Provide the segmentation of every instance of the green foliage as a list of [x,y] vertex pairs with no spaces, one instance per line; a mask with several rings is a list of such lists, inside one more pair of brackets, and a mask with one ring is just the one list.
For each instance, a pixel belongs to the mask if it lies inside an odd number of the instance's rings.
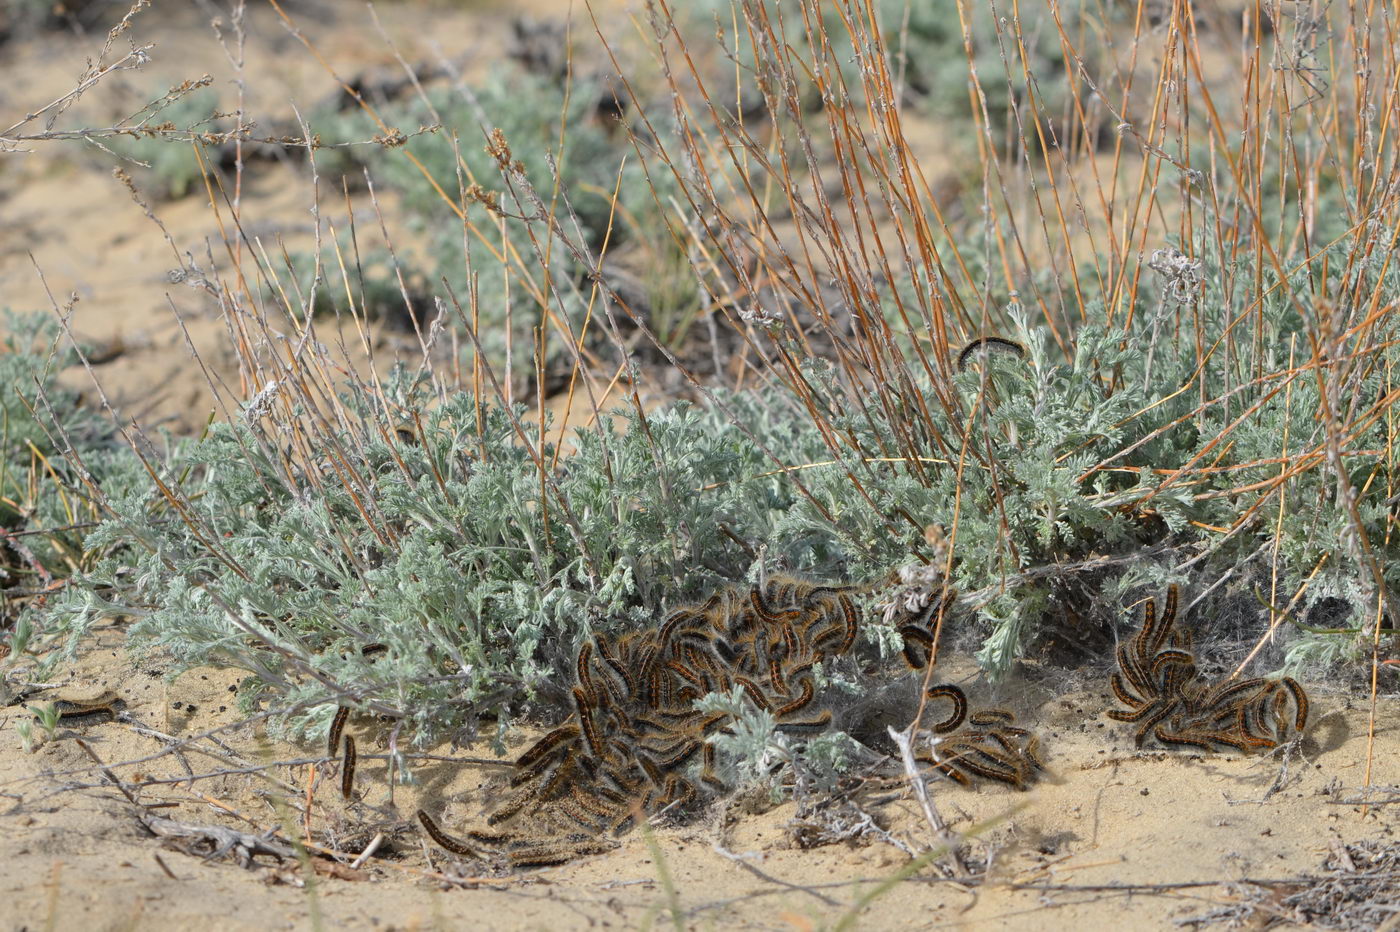
[[21,744],[26,753],[31,753],[37,748],[38,744],[33,734],[33,721],[28,719],[17,719],[15,723],[16,732],[21,741]]
[[0,0],[0,43],[17,38],[30,38],[33,34],[42,30],[67,30],[77,26],[90,27],[98,24],[111,15],[111,4],[98,0],[70,0],[60,3],[49,0]]
[[87,532],[101,514],[97,499],[104,490],[118,496],[149,481],[136,458],[117,436],[109,421],[84,407],[80,394],[56,381],[59,373],[76,362],[76,351],[60,336],[56,322],[46,314],[21,315],[5,312],[0,350],[0,526],[7,536],[0,551],[0,574],[13,610],[0,628],[0,639],[12,649],[2,665],[11,668],[51,651],[57,633],[46,626],[45,590],[94,563],[98,555],[83,542]]
[[732,717],[733,725],[709,737],[717,753],[716,766],[723,780],[737,784],[757,784],[767,786],[774,801],[781,800],[786,786],[805,785],[828,791],[856,758],[857,744],[847,735],[836,730],[809,738],[795,739],[778,731],[776,721],[772,714],[753,705],[739,686],[727,693],[712,693],[696,701],[696,708],[707,713],[723,713]]
[[[1013,5],[985,2],[960,4],[954,0],[883,0],[878,6],[896,74],[903,76],[913,101],[933,117],[968,120],[985,106],[989,129],[997,139],[1008,132],[1029,148],[1040,148],[1034,122],[1046,120],[1060,131],[1074,119],[1072,87],[1078,83],[1075,63],[1067,59],[1055,19],[1047,6],[1039,4],[1016,7],[1013,21]],[[1058,7],[1060,19],[1081,55],[1091,55],[1097,44],[1085,41],[1079,30],[1089,28],[1097,10],[1077,1]],[[973,102],[969,66],[975,69],[982,97]],[[964,42],[964,15],[967,34]]]
[[741,687],[734,687],[730,693],[712,693],[696,701],[696,709],[708,713],[722,713],[732,716],[733,725],[709,738],[720,758],[722,775],[731,781],[748,782],[767,779],[779,762],[790,760],[790,749],[786,738],[776,731],[776,720],[770,712],[756,707],[747,700]]
[[34,719],[43,729],[48,740],[53,740],[60,718],[60,711],[56,703],[48,703],[41,705],[28,707]]
[[[720,529],[818,576],[836,573],[843,550],[829,529],[787,545],[780,518],[792,508],[792,490],[737,427],[720,414],[681,404],[629,421],[625,431],[603,426],[576,434],[576,451],[541,473],[517,434],[513,414],[458,394],[431,408],[421,386],[401,379],[389,385],[381,402],[353,392],[343,400],[358,421],[318,442],[326,457],[315,463],[288,463],[279,455],[278,429],[259,421],[214,424],[205,438],[176,449],[158,469],[173,498],[153,490],[110,503],[113,514],[89,540],[88,547],[127,546],[121,558],[105,560],[53,604],[49,624],[76,637],[105,612],[132,615],[132,644],[166,651],[182,668],[214,662],[252,673],[245,699],[268,698],[290,713],[295,728],[323,725],[329,708],[316,706],[343,695],[406,719],[411,734],[425,740],[492,714],[503,720],[530,700],[559,701],[558,675],[590,630],[627,631],[748,572],[752,558]],[[755,416],[752,426],[767,446],[792,459],[815,445],[811,431],[791,424],[767,425]],[[375,426],[384,402],[401,412],[416,411],[423,428],[410,440]],[[755,415],[756,401],[735,398],[737,409]]]
[[[312,315],[327,315],[352,309],[364,319],[382,321],[406,330],[413,328],[415,317],[420,327],[436,313],[432,299],[433,289],[420,269],[405,265],[385,248],[358,250],[352,236],[343,236],[338,247],[327,243],[319,256],[311,250],[288,253],[282,268],[272,269],[264,291],[270,299],[284,306],[298,309],[297,317],[309,309]],[[342,275],[342,260],[346,268]]]
[[[1223,353],[1198,366],[1193,346],[1161,339],[1163,310],[1143,307],[1126,330],[1092,307],[1067,360],[1026,320],[1018,324],[1026,356],[989,355],[955,377],[956,417],[924,399],[943,436],[967,435],[965,464],[934,456],[921,465],[868,451],[900,449],[888,406],[860,408],[830,366],[813,361],[804,375],[840,444],[832,449],[804,412],[753,394],[719,394],[717,407],[672,406],[624,423],[578,431],[566,457],[547,444],[537,455],[521,440],[526,415],[454,395],[434,404],[424,385],[398,375],[376,396],[352,390],[341,401],[351,418],[311,443],[317,462],[285,459],[278,426],[257,417],[219,425],[155,465],[175,498],[150,490],[111,497],[111,516],[86,545],[111,555],[54,603],[47,628],[75,639],[104,612],[134,615],[133,644],[166,650],[183,667],[216,662],[250,672],[246,701],[274,701],[294,731],[323,727],[333,702],[346,698],[405,720],[410,735],[425,741],[493,715],[503,725],[533,702],[552,706],[564,698],[558,683],[581,639],[594,629],[615,633],[651,624],[669,609],[757,571],[752,554],[816,578],[870,580],[911,559],[926,524],[958,525],[953,583],[972,600],[984,639],[979,659],[992,674],[1003,674],[1042,630],[1056,589],[1036,568],[1114,554],[1131,555],[1155,543],[1208,548],[1202,571],[1217,575],[1247,559],[1273,530],[1265,525],[1219,543],[1200,529],[1227,527],[1260,491],[1220,495],[1275,476],[1282,437],[1310,437],[1319,400],[1317,380],[1295,379],[1286,394],[1277,379],[1244,385]],[[1335,580],[1358,571],[1346,553],[1333,553],[1348,527],[1338,509],[1289,512],[1278,541],[1290,585],[1325,552],[1333,554]],[[755,719],[726,752],[752,770],[784,742]],[[1286,371],[1286,348],[1302,323],[1279,296],[1265,364]],[[1214,441],[1248,409],[1249,416],[1211,472],[1165,481],[1214,450]],[[1230,299],[1213,289],[1220,270],[1206,267],[1200,306],[1220,309],[1202,325],[1222,332],[1231,318]],[[1290,481],[1290,501],[1327,499],[1326,473],[1312,469]],[[1362,509],[1375,540],[1383,539],[1387,512],[1370,497]],[[1358,486],[1382,460],[1372,451],[1347,460]],[[1302,646],[1294,662],[1339,659],[1338,649]],[[1384,449],[1380,425],[1354,442],[1357,450]],[[872,626],[884,654],[897,648],[888,631]],[[1149,578],[1133,567],[1111,591]],[[395,434],[386,414],[422,426]],[[1204,382],[1202,393],[1178,390],[1194,378]],[[1355,586],[1342,597],[1361,605]]]
[[[338,701],[396,717],[419,742],[565,699],[560,677],[589,631],[631,631],[718,587],[776,567],[825,579],[867,581],[916,559],[928,524],[955,531],[953,579],[983,641],[977,658],[992,675],[1003,675],[1041,632],[1068,587],[1097,621],[1113,618],[1131,590],[1185,572],[1136,558],[1148,547],[1191,553],[1200,579],[1250,578],[1266,545],[1279,570],[1278,587],[1342,605],[1330,627],[1304,631],[1287,652],[1290,665],[1340,663],[1359,657],[1375,602],[1356,532],[1367,535],[1389,587],[1400,586],[1387,421],[1397,349],[1382,332],[1353,369],[1343,334],[1324,347],[1326,303],[1353,294],[1400,298],[1393,225],[1342,215],[1342,192],[1310,205],[1306,264],[1265,262],[1263,244],[1214,246],[1262,201],[1253,236],[1295,227],[1299,179],[1269,175],[1243,211],[1222,173],[1189,215],[1208,234],[1142,259],[1116,254],[1104,266],[1142,291],[1108,291],[1097,268],[1071,297],[1050,271],[1014,280],[1009,243],[1031,264],[1021,233],[1008,239],[989,193],[985,228],[969,235],[957,286],[908,273],[901,295],[960,289],[963,308],[987,308],[1025,355],[985,355],[935,387],[929,368],[908,364],[909,379],[874,382],[857,339],[842,371],[775,331],[803,395],[716,393],[717,405],[677,405],[577,432],[567,456],[545,443],[527,415],[460,394],[445,398],[400,373],[379,392],[349,388],[325,422],[293,403],[274,415],[259,409],[149,460],[160,488],[56,387],[47,401],[82,454],[66,464],[26,398],[0,388],[6,421],[2,509],[6,528],[71,525],[76,478],[104,472],[105,522],[84,544],[97,562],[14,635],[78,638],[104,613],[132,615],[135,645],[165,651],[182,667],[215,662],[249,671],[245,702],[272,702],[292,732],[323,728]],[[423,247],[410,259],[479,315],[475,330],[493,363],[509,337],[524,348],[539,323],[578,334],[594,293],[575,251],[641,240],[658,266],[643,275],[655,333],[681,343],[703,301],[686,255],[669,236],[670,183],[597,108],[600,87],[500,71],[477,88],[450,87],[380,111],[398,129],[353,167],[332,148],[316,155],[326,177],[364,167],[398,194]],[[882,1],[877,7],[895,71],[927,113],[969,117],[968,65],[978,70],[992,132],[1036,143],[1035,121],[1072,122],[1073,98],[1094,105],[1047,9],[1016,23],[997,5]],[[791,79],[801,119],[849,102],[811,97],[818,56],[833,55],[853,94],[862,80],[834,9],[811,7],[834,41],[814,50],[804,22],[788,18],[782,50],[752,48],[757,31],[729,26],[724,1],[687,8],[692,22],[720,23],[736,89],[716,94],[717,124],[731,129],[758,89]],[[839,771],[849,749],[837,735],[795,746],[737,695],[707,698],[732,710],[740,725],[715,741],[740,776]],[[188,144],[149,138],[117,145],[147,161],[170,196],[198,178]],[[402,301],[384,255],[367,251],[350,274],[357,304],[385,312]],[[300,307],[341,306],[339,263],[323,255],[319,300],[310,300],[315,259],[294,257],[287,287]],[[360,113],[313,116],[312,129],[328,142],[366,140],[383,132]],[[49,379],[49,357],[24,354],[22,340],[0,362],[8,386]],[[191,93],[156,115],[181,130],[208,128],[213,100]],[[773,153],[798,151],[790,114],[766,114]],[[797,265],[748,263],[741,251],[707,258],[780,280]],[[51,532],[35,544],[54,565],[76,553],[76,541]],[[1017,302],[1016,286],[1055,309],[1055,331]],[[866,633],[886,658],[898,651],[898,632],[873,623]],[[824,664],[818,682],[851,695],[861,682]],[[718,190],[755,180],[723,166],[700,180]],[[1105,556],[1123,568],[1066,582],[1076,566]],[[928,333],[900,332],[892,359],[929,347]],[[1323,410],[1345,425],[1345,437],[1328,437]],[[782,3],[748,3],[777,24]],[[1359,525],[1343,504],[1339,488],[1354,490]],[[1063,8],[1060,21],[1080,23],[1079,8]],[[1330,442],[1339,464],[1317,465]],[[667,138],[636,142],[680,152]],[[1154,199],[1143,215],[1171,215]],[[40,473],[55,481],[36,497]]]
[[[132,481],[135,462],[118,442],[109,422],[83,407],[79,393],[58,383],[56,375],[76,362],[76,352],[60,337],[56,322],[45,314],[19,315],[7,312],[0,327],[4,334],[0,347],[0,524],[8,533],[20,535],[24,546],[47,572],[59,577],[83,560],[81,525],[94,517],[84,477],[95,484],[115,480]],[[18,553],[8,548],[4,558],[12,587],[17,579],[36,586],[36,568],[26,560],[11,562]],[[77,456],[67,455],[70,443]]]
[[[625,130],[598,112],[603,86],[582,78],[566,85],[508,68],[498,70],[480,86],[430,90],[425,97],[384,109],[382,119],[404,130],[436,126],[434,131],[411,138],[403,148],[383,147],[363,157],[372,177],[399,192],[412,226],[424,236],[425,254],[417,261],[445,279],[462,306],[476,295],[477,335],[493,364],[504,356],[508,313],[513,314],[516,341],[528,347],[530,330],[542,317],[542,303],[579,337],[591,297],[586,271],[553,229],[550,220],[597,252],[606,240],[610,250],[621,246],[632,229],[656,230],[657,203],[670,189],[665,178],[647,178]],[[380,134],[378,126],[362,113],[313,116],[312,127],[327,143],[368,139]],[[325,153],[320,158],[323,173],[332,176],[359,168]],[[496,132],[508,148],[489,153],[490,137]],[[466,231],[444,195],[466,211]],[[551,355],[559,358],[564,340],[551,334]],[[415,156],[427,174],[404,154]]]
[[[1281,456],[1317,447],[1320,383],[1293,370],[1306,343],[1307,322],[1282,288],[1269,291],[1256,358],[1245,361],[1220,349],[1233,322],[1245,315],[1246,296],[1223,290],[1222,281],[1255,275],[1245,260],[1227,271],[1201,246],[1199,275],[1181,278],[1181,264],[1154,257],[1162,272],[1144,270],[1158,290],[1158,304],[1120,310],[1111,324],[1102,306],[1091,304],[1072,336],[1073,356],[1066,358],[1015,304],[1007,312],[1016,327],[1005,335],[1025,345],[1025,356],[986,353],[953,379],[959,408],[949,414],[926,385],[924,399],[863,408],[849,404],[850,390],[819,363],[806,374],[838,435],[851,446],[831,452],[840,468],[804,472],[801,479],[847,535],[857,576],[909,560],[925,523],[958,528],[954,581],[987,632],[978,659],[989,672],[1002,675],[1044,628],[1056,582],[1036,569],[1114,555],[1128,558],[1158,544],[1205,555],[1196,572],[1210,582],[1248,565],[1266,542],[1280,550],[1281,586],[1297,586],[1324,555],[1335,562],[1313,585],[1314,599],[1335,594],[1354,607],[1366,606],[1367,572],[1354,550],[1336,545],[1352,538],[1351,519],[1336,503],[1335,479],[1324,469],[1300,470],[1282,488],[1288,506],[1279,527],[1256,519],[1239,534],[1222,534],[1274,492]],[[1359,511],[1391,585],[1400,584],[1396,545],[1386,542],[1391,510],[1384,505],[1387,437],[1384,418],[1374,417],[1348,438],[1348,479],[1363,494]],[[935,435],[968,438],[961,480],[953,458],[932,457],[921,475],[906,458],[888,456],[919,423],[896,420],[922,408],[930,411]],[[1188,301],[1203,344],[1218,347],[1201,362],[1195,345],[1172,337],[1179,298]],[[790,540],[829,523],[801,497],[780,524]],[[1379,364],[1347,390],[1351,399],[1379,398],[1389,389]],[[1391,267],[1376,262],[1360,292],[1400,295]],[[1294,650],[1292,662],[1348,656],[1342,648],[1319,649],[1316,635]],[[1075,609],[1110,620],[1120,600],[1103,599]],[[1165,581],[1128,564],[1127,574],[1139,583]],[[1298,300],[1306,310],[1312,286],[1299,275]],[[1346,243],[1331,255],[1335,268],[1346,268]],[[1339,280],[1317,290],[1334,294],[1355,286]],[[863,494],[850,494],[850,476],[858,477]],[[1350,401],[1352,417],[1366,406]]]

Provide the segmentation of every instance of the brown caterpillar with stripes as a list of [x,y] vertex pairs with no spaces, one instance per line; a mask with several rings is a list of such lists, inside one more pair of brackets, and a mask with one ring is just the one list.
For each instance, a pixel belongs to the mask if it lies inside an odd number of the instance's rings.
[[[468,832],[464,841],[444,832],[426,812],[418,813],[424,829],[443,848],[463,856],[498,856],[518,866],[546,864],[606,849],[641,820],[665,811],[680,811],[730,788],[711,738],[733,728],[732,714],[697,711],[695,701],[707,695],[740,689],[747,702],[773,716],[775,731],[795,738],[827,731],[833,720],[831,708],[820,708],[814,668],[821,661],[851,652],[858,641],[862,620],[856,598],[872,586],[830,586],[775,575],[761,585],[721,590],[702,603],[672,610],[657,627],[613,637],[599,634],[581,646],[575,659],[571,717],[518,755],[507,794],[486,817],[487,832]],[[933,635],[922,630],[920,645],[931,649]]]
[[328,734],[327,757],[333,757],[337,755],[344,726],[348,718],[349,712],[348,707],[340,706],[334,716]]
[[334,758],[341,747],[343,734],[344,752],[341,769],[341,796],[347,800],[351,799],[357,762],[357,749],[353,736],[344,734],[344,727],[348,719],[349,708],[342,706],[337,709],[330,726],[327,739],[327,757]]
[[354,776],[357,763],[357,751],[354,737],[347,734],[344,738],[344,757],[341,775],[341,796],[347,800],[351,798],[354,784]]
[[962,348],[957,356],[956,367],[958,372],[964,372],[974,359],[983,359],[995,354],[1013,355],[1018,359],[1026,359],[1026,350],[1021,344],[1005,338],[994,336],[987,336],[973,339]]
[[1153,598],[1145,603],[1142,625],[1131,640],[1119,645],[1116,652],[1118,670],[1110,675],[1109,685],[1116,699],[1127,708],[1106,711],[1110,719],[1136,725],[1134,740],[1139,748],[1150,738],[1162,745],[1208,752],[1228,747],[1245,753],[1272,749],[1305,731],[1310,705],[1305,689],[1291,677],[1276,679],[1227,677],[1212,683],[1198,672],[1189,632],[1177,626],[1178,588],[1170,586],[1160,616]]

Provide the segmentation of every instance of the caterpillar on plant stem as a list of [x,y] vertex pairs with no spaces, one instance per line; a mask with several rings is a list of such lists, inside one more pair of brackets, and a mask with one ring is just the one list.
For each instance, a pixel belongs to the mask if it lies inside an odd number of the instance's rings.
[[715,747],[708,742],[703,745],[702,760],[702,768],[701,781],[722,792],[727,788],[716,772],[716,754]]
[[576,666],[576,679],[591,700],[598,694],[593,684],[589,665],[593,649],[591,644],[585,642],[580,646]]
[[682,661],[678,659],[673,659],[667,662],[666,668],[678,675],[696,687],[697,689],[704,690],[706,685],[700,675],[692,670]]
[[532,866],[548,866],[563,863],[573,858],[593,854],[600,854],[613,850],[614,844],[602,841],[572,841],[568,842],[552,842],[532,845],[509,852],[508,856],[512,864],[517,867]]
[[932,764],[940,773],[963,786],[970,786],[971,782],[970,778],[951,764],[941,761],[930,756],[919,758]]
[[573,822],[580,828],[597,833],[598,827],[597,820],[571,796],[554,801],[555,809]]
[[1142,666],[1132,645],[1128,643],[1120,643],[1116,649],[1116,656],[1121,670],[1128,684],[1142,696],[1144,701],[1153,697],[1156,692],[1153,686],[1153,682],[1148,673]]
[[1022,754],[1030,763],[1034,769],[1041,770],[1045,770],[1043,759],[1040,753],[1040,740],[1038,736],[1034,735],[1030,735],[1022,749]]
[[991,749],[969,740],[951,739],[942,746],[954,751],[952,755],[940,758],[941,762],[986,778],[997,780],[1021,788],[1025,782],[1019,762],[1003,752]]
[[664,769],[668,770],[682,766],[694,756],[701,749],[701,741],[692,739],[669,756],[658,761],[659,765]]
[[598,795],[588,792],[575,785],[571,790],[572,799],[579,806],[600,818],[609,821],[615,819],[619,813],[619,805],[603,802]]
[[1148,734],[1157,725],[1170,715],[1178,703],[1174,700],[1169,702],[1162,702],[1159,707],[1149,705],[1146,710],[1151,710],[1151,714],[1147,715],[1140,725],[1135,735],[1135,746],[1141,747]]
[[[1238,694],[1268,687],[1267,681],[1261,678],[1250,678],[1236,681],[1232,683],[1227,679],[1208,692],[1203,703],[1208,707],[1218,707],[1225,703],[1227,699],[1238,696]],[[1241,697],[1235,699],[1234,704],[1249,701]]]
[[964,346],[957,356],[956,367],[959,372],[964,372],[972,359],[977,356],[987,357],[996,354],[1006,354],[1013,355],[1019,359],[1025,359],[1026,351],[1022,345],[1012,340],[994,336],[976,338]]
[[770,657],[768,661],[770,683],[775,691],[783,696],[789,696],[790,692],[782,675],[780,661],[775,657]]
[[1001,708],[990,708],[978,711],[970,716],[970,720],[973,724],[985,726],[1014,722],[1015,714],[1009,710]]
[[1159,652],[1153,657],[1149,675],[1154,682],[1161,681],[1162,671],[1169,666],[1179,666],[1183,668],[1195,669],[1195,659],[1193,655],[1186,651],[1175,649],[1166,649]]
[[1154,730],[1153,734],[1156,739],[1164,744],[1197,748],[1208,752],[1214,749],[1210,742],[1215,736],[1194,728],[1178,731],[1169,730],[1163,725],[1159,724]]
[[[1135,709],[1140,708],[1146,704],[1135,696],[1128,692],[1120,675],[1117,672],[1110,674],[1110,687],[1116,698],[1125,705]],[[1110,712],[1110,717],[1116,717]]]
[[663,624],[657,637],[663,648],[669,644],[676,631],[686,622],[694,620],[696,616],[683,608],[672,613]]
[[783,610],[775,611],[766,604],[762,593],[758,587],[750,588],[749,600],[754,612],[765,624],[778,624],[796,617],[801,613],[794,610]]

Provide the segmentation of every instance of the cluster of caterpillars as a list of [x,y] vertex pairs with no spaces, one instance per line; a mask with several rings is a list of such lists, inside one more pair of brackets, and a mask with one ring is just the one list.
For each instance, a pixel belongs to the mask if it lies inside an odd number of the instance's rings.
[[[965,786],[977,778],[986,778],[1024,789],[1044,767],[1039,754],[1039,739],[1027,730],[1016,726],[1014,712],[998,708],[969,712],[968,699],[961,689],[951,684],[935,684],[927,690],[928,699],[945,699],[953,703],[949,717],[930,727],[934,737],[915,759],[931,765],[941,774]],[[909,667],[916,671],[926,669],[932,658],[934,633],[924,624],[906,622],[897,628],[903,640],[903,655]]]
[[[677,609],[658,627],[614,638],[598,635],[581,647],[576,662],[572,718],[533,744],[515,761],[507,798],[487,817],[485,826],[449,836],[421,809],[417,816],[428,834],[445,849],[472,858],[504,857],[515,866],[541,866],[609,850],[642,819],[725,789],[710,738],[732,728],[731,714],[696,710],[697,698],[739,688],[754,706],[771,714],[780,733],[809,734],[824,731],[833,721],[830,709],[817,709],[814,665],[852,651],[862,624],[856,598],[865,587],[819,585],[779,576],[760,586],[720,591],[703,604]],[[1137,745],[1151,737],[1164,744],[1212,750],[1224,746],[1246,751],[1273,748],[1306,725],[1308,701],[1303,688],[1291,678],[1206,680],[1198,673],[1188,632],[1176,626],[1177,590],[1171,587],[1161,616],[1149,599],[1142,628],[1116,652],[1120,670],[1110,676],[1114,693],[1129,711],[1110,710],[1110,718],[1137,724]],[[963,786],[984,778],[1023,789],[1044,769],[1038,737],[1016,725],[1013,712],[996,708],[970,712],[964,692],[949,683],[929,687],[928,699],[952,702],[949,716],[930,727],[931,737],[917,759]],[[899,624],[905,661],[916,672],[930,666],[935,637],[927,622],[952,600],[948,590],[920,619]],[[347,736],[344,792],[353,772],[354,748]],[[330,748],[334,755],[344,717],[337,716]]]
[[461,839],[448,836],[420,809],[418,819],[438,845],[465,856],[504,855],[516,866],[555,863],[611,847],[608,837],[626,833],[642,818],[672,807],[684,807],[707,792],[724,790],[709,737],[730,727],[732,715],[697,711],[694,701],[708,694],[740,688],[751,703],[772,715],[778,731],[790,734],[817,734],[831,725],[831,710],[815,710],[816,686],[812,667],[824,659],[848,653],[855,644],[862,620],[855,599],[859,588],[819,585],[776,576],[761,586],[720,591],[703,604],[674,610],[659,627],[612,638],[597,634],[577,655],[573,718],[540,739],[516,760],[509,796],[487,817],[487,828],[466,832]]
[[1149,736],[1165,745],[1212,751],[1224,747],[1247,752],[1272,749],[1305,729],[1309,708],[1305,690],[1289,676],[1279,679],[1227,677],[1211,683],[1198,672],[1189,633],[1176,625],[1178,590],[1172,585],[1160,616],[1154,600],[1147,600],[1142,626],[1132,639],[1117,648],[1118,671],[1109,678],[1114,695],[1128,710],[1109,710],[1108,717],[1137,725],[1135,740],[1139,748]]
[[965,786],[970,785],[975,778],[984,778],[1008,784],[1018,789],[1025,789],[1044,768],[1040,753],[1039,737],[1027,730],[1016,726],[1014,713],[1006,709],[994,708],[968,713],[968,700],[962,690],[952,684],[937,684],[928,690],[929,698],[948,699],[953,705],[948,718],[930,727],[934,736],[916,759],[929,764],[945,776]]

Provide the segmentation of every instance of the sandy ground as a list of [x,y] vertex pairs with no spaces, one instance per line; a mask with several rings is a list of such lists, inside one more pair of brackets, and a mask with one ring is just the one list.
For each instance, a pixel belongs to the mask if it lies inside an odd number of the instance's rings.
[[[1156,928],[1255,896],[1268,900],[1295,892],[1341,844],[1374,838],[1394,842],[1400,808],[1355,805],[1367,766],[1367,704],[1317,692],[1307,738],[1284,772],[1276,759],[1134,751],[1127,729],[1102,717],[1110,697],[1096,690],[1057,695],[1043,685],[1015,679],[1000,692],[1045,739],[1051,777],[1025,793],[998,786],[966,789],[941,780],[930,783],[935,803],[955,830],[969,832],[963,854],[977,878],[963,884],[932,864],[875,896],[878,886],[910,862],[902,846],[922,850],[930,835],[902,781],[894,779],[855,798],[899,846],[872,836],[804,850],[794,842],[794,803],[769,808],[741,798],[684,826],[661,826],[654,835],[685,928],[829,928],[851,916],[861,928]],[[240,721],[229,690],[238,678],[227,671],[197,670],[169,683],[159,662],[133,664],[120,649],[122,631],[104,630],[70,681],[30,701],[116,694],[126,703],[125,721],[68,720],[33,753],[21,749],[13,723],[26,713],[15,705],[0,713],[0,916],[7,928],[240,930],[323,927],[353,929],[638,927],[672,921],[660,867],[640,832],[627,837],[619,851],[554,868],[498,876],[426,847],[410,822],[357,871],[323,865],[315,889],[306,889],[298,863],[261,856],[249,869],[164,844],[138,823],[138,809],[99,772],[78,742],[82,739],[125,785],[143,804],[166,803],[147,812],[188,825],[221,826],[256,833],[297,821],[311,763],[282,763],[319,757],[320,749],[280,746],[246,725],[219,734],[223,747],[187,738]],[[410,817],[418,804],[445,815],[448,826],[477,818],[499,768],[458,760],[418,760],[415,787],[397,787],[391,804],[383,760],[363,759],[357,777],[358,803],[346,809],[330,778],[317,783],[312,810],[313,837],[359,852],[385,814]],[[1381,700],[1370,781],[1377,787],[1400,785],[1396,701]],[[365,754],[382,753],[386,736],[369,723],[351,721]],[[432,751],[448,758],[493,759],[486,748]]]

